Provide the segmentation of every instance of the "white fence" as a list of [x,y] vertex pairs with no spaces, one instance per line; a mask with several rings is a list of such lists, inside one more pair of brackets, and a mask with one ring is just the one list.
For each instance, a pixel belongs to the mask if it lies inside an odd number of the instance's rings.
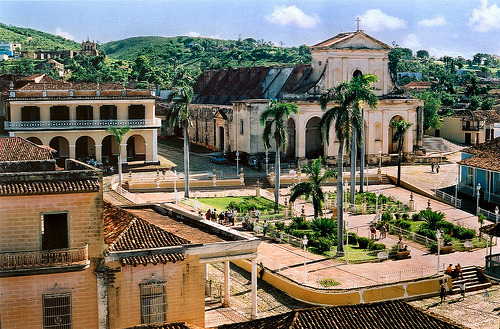
[[496,223],[500,217],[500,214],[498,215],[485,209],[479,208],[477,212],[485,216],[487,220],[489,220]]
[[461,208],[461,199],[455,198],[456,197],[440,190],[436,190],[436,196],[441,199],[453,205],[458,208]]
[[138,196],[133,194],[119,186],[118,181],[118,176],[116,176],[112,178],[111,185],[111,189],[113,190],[131,202],[137,204],[141,204],[146,202]]
[[396,226],[390,224],[386,224],[388,225],[388,230],[389,234],[398,235],[400,235],[406,239],[409,240],[413,241],[426,246],[426,247],[430,247],[433,243],[437,243],[437,241],[418,234],[414,232],[408,231]]

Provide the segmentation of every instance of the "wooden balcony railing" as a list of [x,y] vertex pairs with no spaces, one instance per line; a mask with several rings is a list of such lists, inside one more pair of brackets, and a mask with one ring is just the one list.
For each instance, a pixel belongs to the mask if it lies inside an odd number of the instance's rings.
[[0,253],[0,271],[9,271],[46,268],[51,267],[62,267],[74,265],[83,265],[87,264],[89,260],[88,253],[88,245],[83,246],[85,247],[66,249],[34,251],[12,252],[6,252]]

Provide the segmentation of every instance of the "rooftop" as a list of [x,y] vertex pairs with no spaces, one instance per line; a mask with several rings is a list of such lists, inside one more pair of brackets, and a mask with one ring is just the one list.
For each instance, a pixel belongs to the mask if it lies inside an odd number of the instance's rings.
[[455,118],[459,118],[465,121],[484,121],[488,124],[496,123],[500,123],[500,110],[477,110],[473,111],[469,110],[458,110],[449,117]]
[[473,155],[473,156],[462,160],[458,162],[458,164],[488,170],[500,172],[500,136],[494,139],[478,145],[475,145],[464,150],[462,152]]
[[358,36],[369,39],[383,49],[387,50],[391,50],[393,48],[388,45],[378,40],[367,34],[363,30],[359,30],[355,32],[349,32],[337,34],[337,35],[326,40],[309,47],[313,49],[318,48],[344,48],[344,43]]
[[48,149],[35,144],[23,138],[19,137],[0,137],[0,162],[25,161],[44,161],[53,160],[53,156],[51,150]]
[[360,328],[369,329],[391,329],[395,328],[404,329],[411,329],[416,328],[427,329],[457,329],[466,327],[454,324],[448,320],[442,319],[425,312],[402,301],[393,300],[384,302],[376,303],[340,306],[324,308],[316,308],[297,310],[282,314],[246,322],[224,325],[217,327],[220,329],[307,329],[313,328],[330,329],[356,329]]

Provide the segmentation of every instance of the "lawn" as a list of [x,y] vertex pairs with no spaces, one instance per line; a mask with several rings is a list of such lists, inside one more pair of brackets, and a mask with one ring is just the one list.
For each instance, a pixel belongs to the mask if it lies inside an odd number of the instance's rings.
[[[375,250],[361,249],[357,246],[349,245],[348,254],[349,262],[359,263],[366,262],[374,262],[379,261],[377,256],[380,250]],[[332,247],[335,249],[332,249],[328,256],[335,256],[336,252],[336,247]],[[342,261],[346,260],[345,256],[336,258],[336,260]],[[344,250],[346,250],[345,245]]]

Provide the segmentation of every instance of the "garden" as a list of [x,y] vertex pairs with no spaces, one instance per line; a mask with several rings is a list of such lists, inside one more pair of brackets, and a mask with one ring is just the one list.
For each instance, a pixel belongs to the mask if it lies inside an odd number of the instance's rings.
[[243,197],[219,197],[199,198],[198,201],[209,207],[221,210],[235,210],[241,214],[249,213],[251,211],[259,210],[261,218],[280,216],[283,216],[283,206],[279,206],[279,214],[274,214],[274,202],[263,197],[249,196]]

